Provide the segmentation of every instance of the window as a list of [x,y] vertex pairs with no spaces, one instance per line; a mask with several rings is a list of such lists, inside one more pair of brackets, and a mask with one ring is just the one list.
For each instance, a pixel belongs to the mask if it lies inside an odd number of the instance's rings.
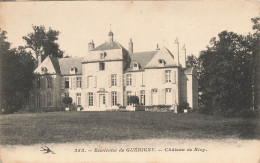
[[89,92],[89,106],[93,106],[93,92]]
[[36,96],[36,106],[38,106],[39,108],[40,104],[40,95],[39,92]]
[[166,64],[165,60],[161,59],[158,60],[159,64],[164,65]]
[[127,74],[126,77],[126,84],[127,86],[131,86],[132,84],[132,78],[131,74]]
[[104,52],[102,53],[100,53],[100,59],[105,59],[106,55],[106,53]]
[[117,103],[117,92],[112,92],[112,104],[114,107]]
[[117,78],[116,74],[112,74],[114,75],[111,75],[111,83],[112,81],[111,85],[113,86],[117,86],[117,82],[116,78]]
[[145,105],[145,91],[143,90],[139,93],[141,94],[141,98],[140,103],[141,105]]
[[104,96],[103,94],[103,100],[102,101],[104,106],[106,103],[105,94]]
[[37,82],[36,80],[37,84],[37,89],[40,89],[40,78],[37,78]]
[[65,88],[69,88],[69,78],[65,78]]
[[165,82],[167,83],[171,82],[171,70],[166,70],[165,73]]
[[130,100],[131,92],[129,92],[131,91],[127,92],[127,105],[130,105]]
[[52,88],[52,79],[51,78],[47,78],[47,88]]
[[51,93],[47,93],[46,97],[47,95],[47,106],[52,106],[52,94]]
[[77,105],[81,105],[81,93],[77,93],[76,95],[77,99],[76,97],[77,103]]
[[104,62],[100,62],[99,65],[99,70],[101,71],[105,70],[105,63]]
[[65,97],[69,97],[69,93],[65,93]]
[[157,89],[152,89],[152,93],[157,93]]
[[82,78],[81,77],[77,77],[76,80],[76,86],[77,88],[81,88],[82,80]]
[[88,87],[93,88],[94,87],[94,83],[93,76],[88,76]]
[[70,73],[71,74],[76,74],[77,72],[77,68],[73,66],[72,68],[71,66]]
[[136,63],[135,62],[134,67],[138,67],[138,64]]
[[171,93],[171,89],[170,88],[166,88],[165,91],[167,93]]

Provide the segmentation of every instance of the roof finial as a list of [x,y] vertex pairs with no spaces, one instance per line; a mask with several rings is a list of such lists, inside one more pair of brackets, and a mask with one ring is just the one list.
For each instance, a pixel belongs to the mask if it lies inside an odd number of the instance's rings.
[[158,43],[157,46],[156,50],[160,50]]

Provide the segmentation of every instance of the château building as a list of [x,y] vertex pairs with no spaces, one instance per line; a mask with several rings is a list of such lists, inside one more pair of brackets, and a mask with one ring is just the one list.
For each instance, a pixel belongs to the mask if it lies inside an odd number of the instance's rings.
[[133,42],[130,38],[128,50],[123,47],[120,43],[114,41],[114,34],[110,31],[108,34],[108,41],[96,47],[92,40],[88,45],[88,51],[84,57],[56,58],[50,56],[46,57],[42,63],[40,58],[38,66],[35,70],[36,77],[31,95],[26,104],[29,108],[44,108],[55,109],[64,108],[64,104],[62,103],[62,99],[67,96],[72,97],[74,105],[81,105],[85,111],[98,111],[117,108],[117,104],[124,106],[130,105],[129,98],[132,94],[139,97],[140,105],[150,106],[153,105],[171,105],[174,107],[184,102],[188,102],[191,108],[196,109],[198,106],[198,84],[195,68],[186,68],[186,50],[184,46],[180,49],[177,38],[174,43],[174,48],[173,53],[165,47],[159,48],[158,45],[155,51],[141,52],[135,53],[133,50]]

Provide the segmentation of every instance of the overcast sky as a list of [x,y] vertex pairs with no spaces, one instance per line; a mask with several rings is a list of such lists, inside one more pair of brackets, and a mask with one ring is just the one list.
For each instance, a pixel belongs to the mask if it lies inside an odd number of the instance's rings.
[[259,15],[259,1],[255,0],[244,0],[226,1],[176,1],[172,2],[168,1],[137,2],[125,1],[121,2],[117,1],[110,2],[98,1],[85,2],[81,1],[73,2],[55,2],[51,1],[47,2],[0,2],[0,28],[8,32],[8,39],[14,46],[24,45],[23,36],[32,31],[32,25],[43,25],[48,28],[50,27],[61,32],[59,39],[60,48],[65,51],[65,55],[78,56],[86,56],[88,43],[92,38],[97,46],[105,42],[111,25],[115,40],[128,49],[129,38],[133,39],[135,52],[155,50],[157,42],[160,47],[164,45],[171,50],[176,36],[182,46],[185,42],[188,56],[191,53],[197,56],[201,50],[204,50],[212,37],[216,37],[218,33],[224,30],[232,31],[241,34],[246,34],[251,31],[252,24],[250,19]]

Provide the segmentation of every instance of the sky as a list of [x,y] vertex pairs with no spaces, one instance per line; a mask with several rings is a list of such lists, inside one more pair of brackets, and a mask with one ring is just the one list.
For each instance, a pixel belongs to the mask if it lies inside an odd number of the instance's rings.
[[218,33],[224,30],[232,31],[242,35],[252,31],[252,24],[250,19],[259,15],[259,1],[255,0],[220,0],[216,1],[112,1],[108,2],[102,1],[51,1],[43,2],[39,1],[29,2],[0,2],[0,27],[8,33],[8,40],[14,48],[20,45],[25,45],[25,41],[21,38],[32,31],[32,25],[43,25],[47,28],[50,27],[61,32],[58,40],[61,50],[65,51],[65,55],[74,56],[86,56],[88,49],[88,44],[92,38],[96,46],[104,43],[107,39],[111,23],[111,29],[114,34],[114,39],[127,49],[129,40],[131,37],[134,44],[134,52],[148,51],[152,51],[156,49],[156,43],[160,47],[165,46],[172,51],[174,42],[177,37],[180,43],[180,49],[184,43],[187,50],[187,55],[193,54],[198,57],[200,51],[205,49],[212,37],[217,37]]

